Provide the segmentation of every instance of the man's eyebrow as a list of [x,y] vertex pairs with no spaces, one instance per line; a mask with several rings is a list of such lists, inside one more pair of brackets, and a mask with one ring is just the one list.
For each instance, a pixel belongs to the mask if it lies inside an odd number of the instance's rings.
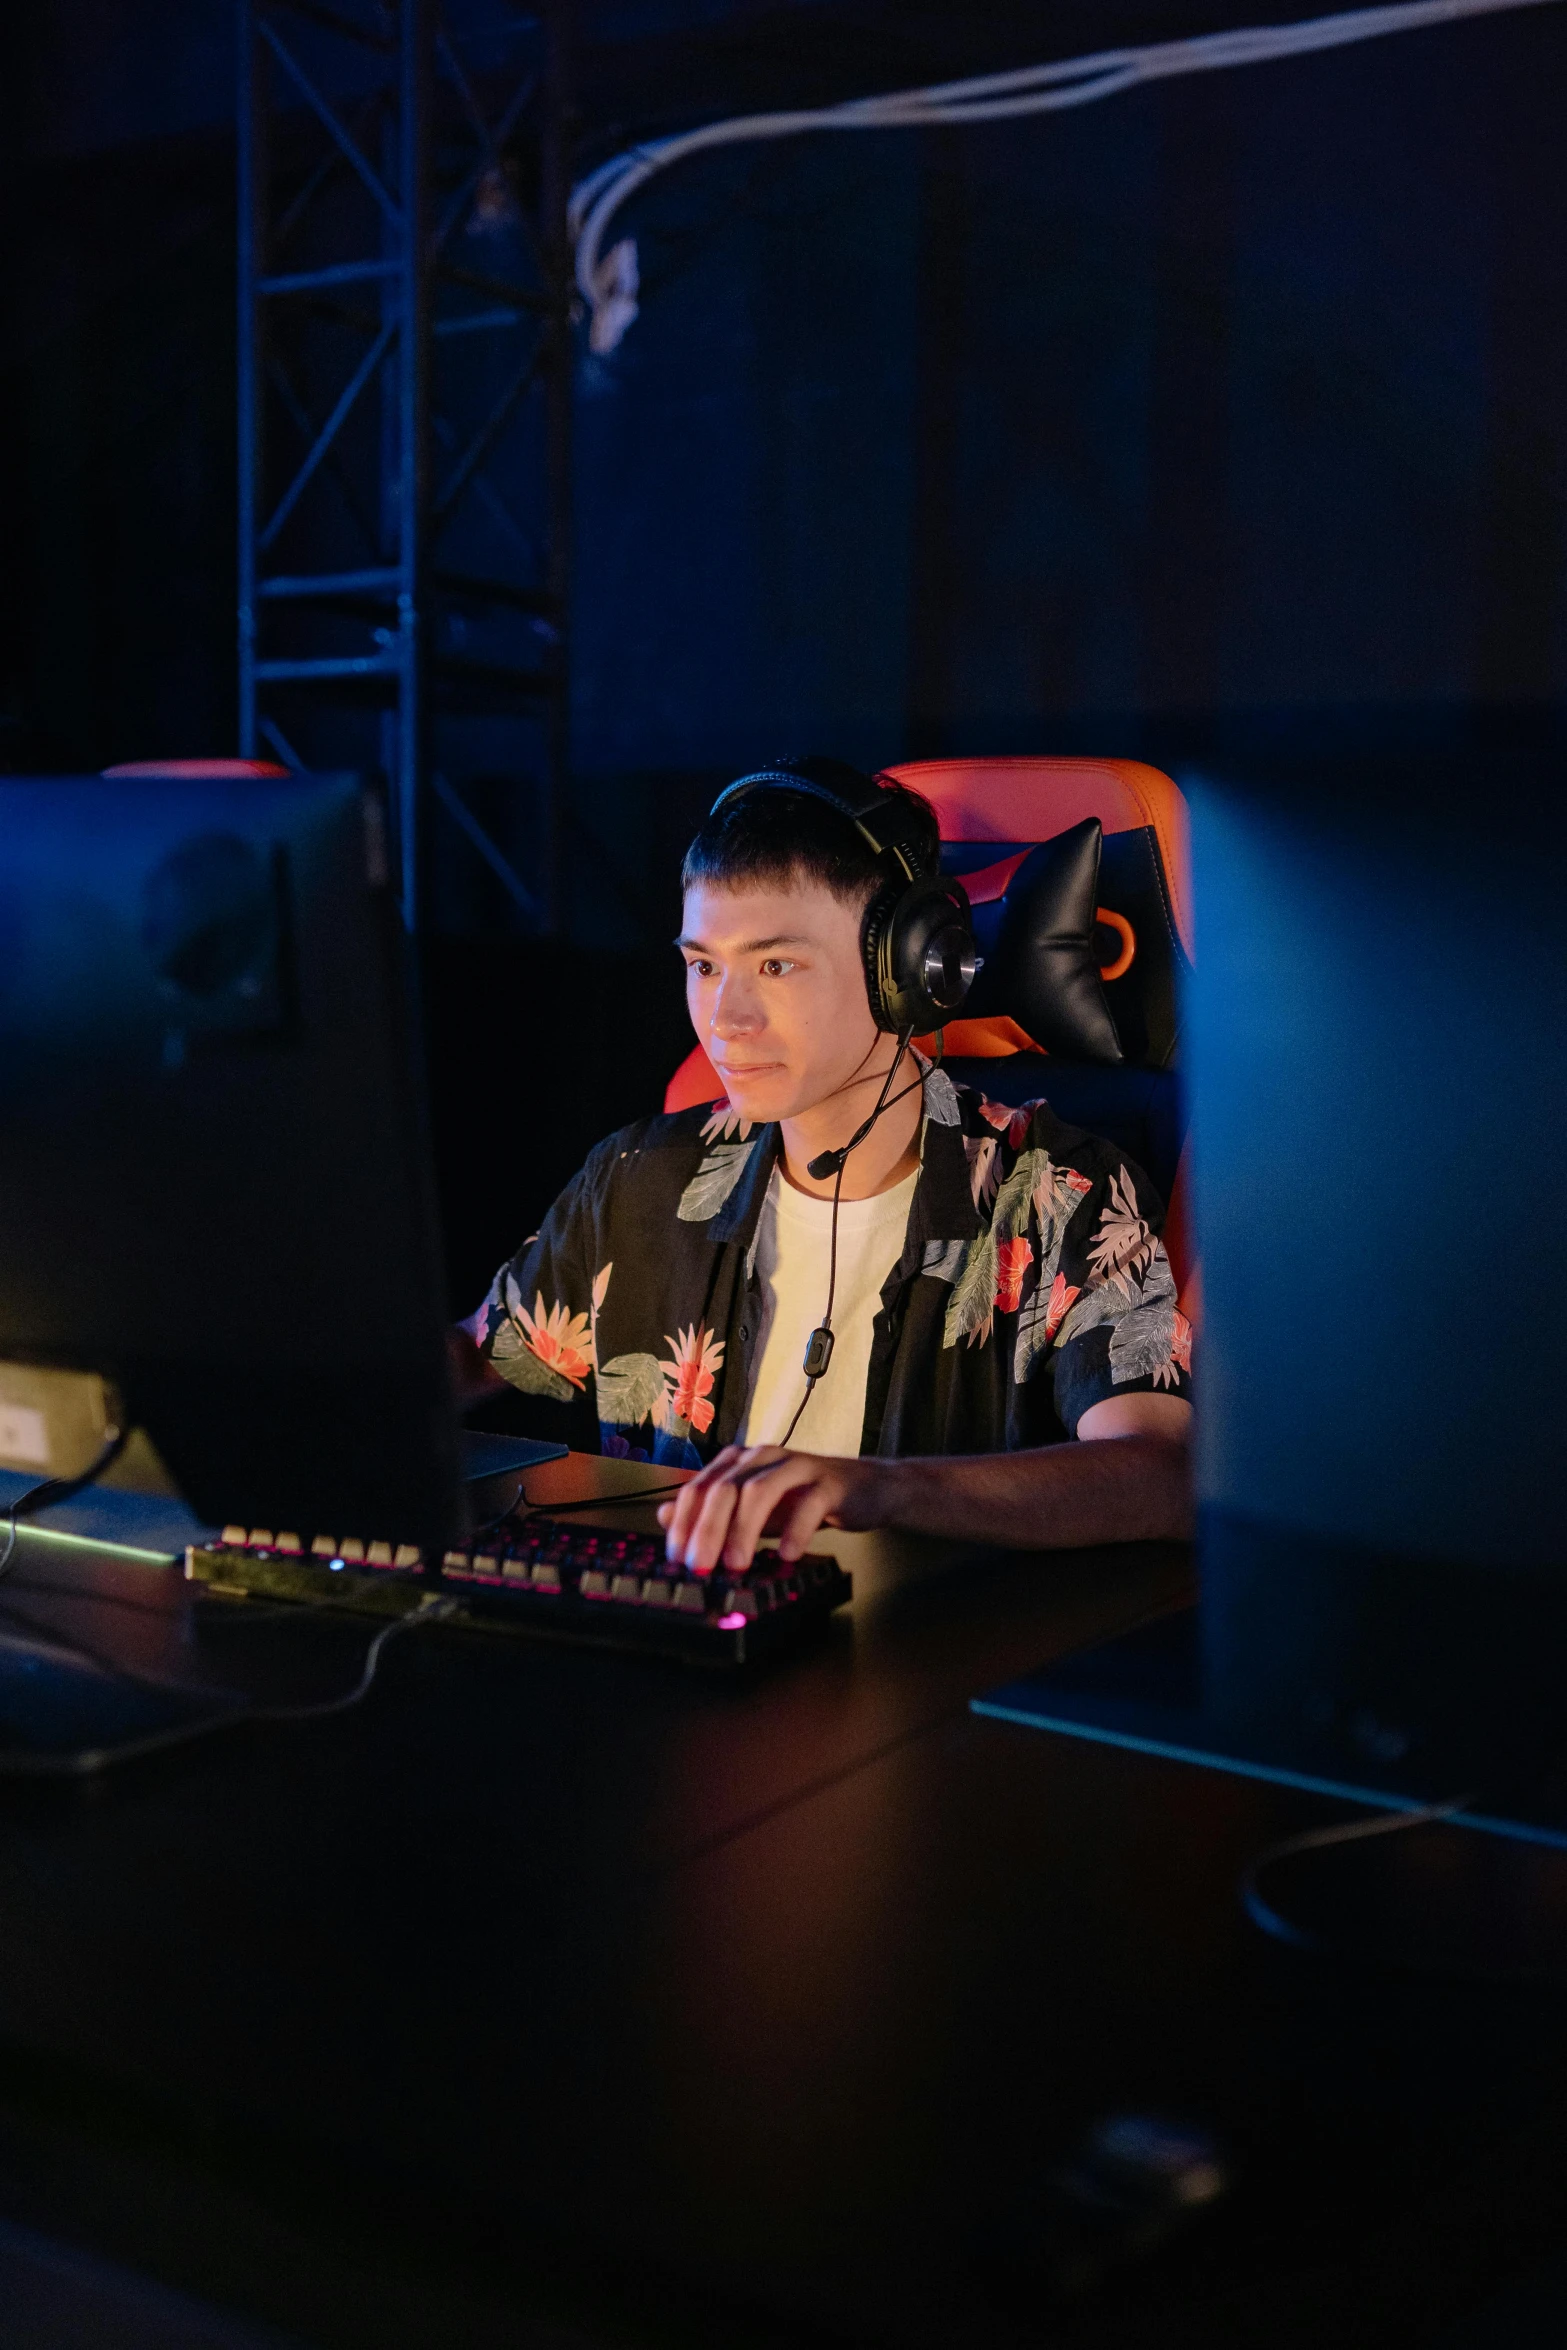
[[[742,941],[736,951],[742,954],[764,952],[785,946],[808,946],[814,943],[806,934],[781,934],[773,937]],[[700,940],[683,935],[674,942],[677,948],[710,954],[713,950]]]

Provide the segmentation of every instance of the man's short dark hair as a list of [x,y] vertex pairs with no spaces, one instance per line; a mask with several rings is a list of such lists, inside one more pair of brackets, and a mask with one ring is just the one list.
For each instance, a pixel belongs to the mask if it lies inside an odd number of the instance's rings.
[[[810,793],[772,786],[741,793],[705,821],[686,854],[680,879],[683,891],[703,881],[735,889],[817,882],[846,903],[864,907],[886,877],[883,868],[851,823]],[[895,799],[915,812],[921,829],[914,836],[925,850],[928,869],[935,870],[939,852],[939,825],[934,811],[924,797],[905,786],[869,776],[844,762],[817,754],[766,761],[767,772],[792,773],[829,789],[857,809],[878,798]]]

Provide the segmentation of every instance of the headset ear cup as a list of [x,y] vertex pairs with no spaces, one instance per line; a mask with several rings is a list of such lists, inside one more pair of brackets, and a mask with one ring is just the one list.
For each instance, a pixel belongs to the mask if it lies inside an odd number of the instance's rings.
[[900,900],[900,892],[888,887],[878,892],[866,908],[861,931],[862,960],[870,1009],[877,1029],[897,1034],[899,1025],[889,1012],[888,993],[893,973],[888,952],[890,927]]
[[[918,880],[900,893],[888,892],[871,903],[862,933],[871,1005],[878,1026],[893,1033],[928,1033],[957,1015],[978,966],[969,903],[960,883],[943,877]],[[933,992],[930,976],[930,949],[940,941],[939,970],[953,975],[940,993]],[[955,976],[954,965],[961,965],[962,978]]]

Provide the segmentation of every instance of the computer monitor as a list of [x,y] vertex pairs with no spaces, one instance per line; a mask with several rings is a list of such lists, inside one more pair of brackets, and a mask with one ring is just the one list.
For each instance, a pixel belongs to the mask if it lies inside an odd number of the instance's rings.
[[[105,1379],[199,1518],[442,1546],[464,1525],[458,1427],[448,1382],[441,1258],[404,936],[394,906],[378,802],[350,778],[209,780],[0,779],[0,1363],[22,1367],[0,1382],[0,1454],[12,1468],[76,1468],[59,1403],[62,1369]],[[82,1406],[76,1451],[92,1450],[91,1407]]]
[[1468,1821],[1567,1844],[1567,1744],[1560,1694],[1567,1667],[1567,1475],[1554,1237],[1567,1132],[1567,809],[1559,759],[1476,746],[1466,751],[1245,756],[1188,774],[1199,951],[1187,1011],[1203,1317],[1196,1353],[1202,1602],[1195,1616],[1142,1632],[983,1699],[986,1711],[1392,1807],[1463,1800]]

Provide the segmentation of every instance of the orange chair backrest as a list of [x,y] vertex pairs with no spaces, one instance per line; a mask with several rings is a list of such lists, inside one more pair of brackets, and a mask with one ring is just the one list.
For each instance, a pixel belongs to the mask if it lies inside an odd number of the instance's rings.
[[921,792],[936,808],[943,842],[964,843],[1044,841],[1091,816],[1098,816],[1106,834],[1147,828],[1154,836],[1178,937],[1188,960],[1193,958],[1188,807],[1172,778],[1140,761],[1094,758],[992,757],[905,762],[882,771]]

